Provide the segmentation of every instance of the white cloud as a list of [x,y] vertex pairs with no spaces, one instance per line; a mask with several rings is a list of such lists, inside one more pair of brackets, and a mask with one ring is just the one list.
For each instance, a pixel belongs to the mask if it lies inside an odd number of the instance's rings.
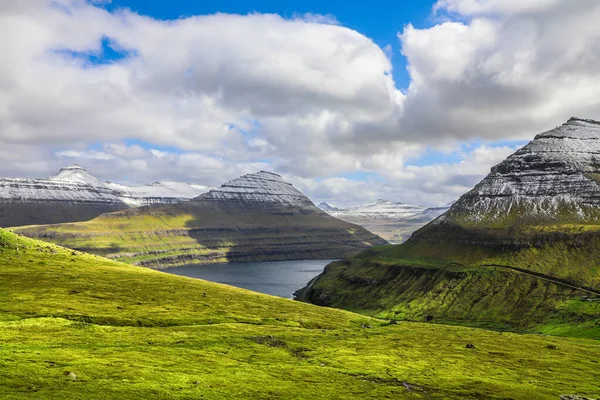
[[444,22],[428,29],[416,29],[409,24],[399,36],[403,53],[407,58],[412,81],[407,93],[401,130],[417,139],[450,137],[465,140],[475,137],[494,139],[523,138],[553,127],[573,116],[600,118],[600,98],[596,95],[600,90],[600,24],[600,4],[595,0],[541,0],[523,1],[501,0],[440,0],[435,7],[438,13],[448,12],[456,21]]
[[[163,22],[128,11],[111,12],[82,0],[35,0],[0,3],[0,52],[11,55],[0,63],[0,150],[2,175],[47,176],[67,161],[80,161],[103,179],[145,181],[178,179],[216,185],[241,174],[267,168],[284,174],[315,198],[344,204],[382,198],[424,204],[446,203],[461,194],[489,171],[490,166],[513,149],[483,145],[461,155],[462,162],[438,163],[419,167],[406,165],[429,148],[451,152],[461,144],[476,138],[492,141],[527,138],[561,123],[572,115],[600,119],[600,4],[595,0],[438,0],[433,9],[444,21],[426,30],[407,25],[399,37],[411,78],[410,87],[401,92],[391,76],[390,47],[382,49],[360,33],[342,26],[333,15],[298,14],[289,19],[266,14],[197,16]],[[99,64],[89,62],[89,54],[101,59],[105,42],[125,57]]]
[[434,6],[434,12],[444,11],[453,12],[463,15],[490,14],[505,14],[528,13],[544,11],[549,8],[560,4],[564,0],[472,0],[439,0]]
[[115,156],[102,152],[92,151],[63,150],[65,151],[59,151],[54,154],[58,157],[75,158],[93,159],[100,160],[111,160],[115,159]]

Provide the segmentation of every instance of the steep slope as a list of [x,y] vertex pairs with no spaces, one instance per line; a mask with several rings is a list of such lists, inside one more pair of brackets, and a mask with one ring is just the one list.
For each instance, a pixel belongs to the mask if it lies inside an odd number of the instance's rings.
[[310,200],[278,175],[267,172],[260,172],[235,179],[190,201],[177,204],[143,207],[105,215],[84,223],[20,228],[19,232],[73,248],[104,255],[126,262],[153,268],[162,268],[186,264],[237,261],[252,261],[298,259],[324,259],[345,257],[375,245],[387,244],[384,240],[360,227],[331,217],[314,206]]
[[[600,294],[600,186],[599,182],[600,124],[589,120],[572,119],[564,125],[535,137],[533,141],[493,168],[490,174],[471,191],[464,195],[443,215],[413,234],[410,240],[404,245],[366,252],[345,264],[339,263],[328,267],[322,276],[298,294],[300,298],[318,303],[400,318],[445,320],[463,323],[497,324],[519,329],[535,329],[539,330],[566,329],[577,321],[582,322],[582,333],[599,336]],[[578,320],[571,317],[585,309],[588,316]]]
[[0,180],[0,227],[84,221],[89,220],[104,213],[118,211],[133,207],[151,204],[170,204],[187,200],[209,190],[204,186],[173,182],[157,183],[151,185],[134,187],[102,182],[77,164],[61,169],[58,173],[46,179],[5,178]]
[[440,207],[426,208],[418,206],[383,200],[378,201],[360,206],[345,208],[340,208],[332,206],[327,203],[320,203],[319,208],[331,215],[335,217],[361,226],[393,243],[401,243],[408,239],[413,232],[432,220],[443,214],[450,207]]
[[561,395],[597,396],[600,392],[597,356],[600,352],[599,341],[492,332],[484,330],[413,323],[392,324],[339,310],[326,309],[208,282],[137,268],[0,231],[0,394],[6,399],[137,399],[141,398],[184,399],[237,399],[260,398],[289,399],[317,398],[488,399],[527,399],[558,400]]

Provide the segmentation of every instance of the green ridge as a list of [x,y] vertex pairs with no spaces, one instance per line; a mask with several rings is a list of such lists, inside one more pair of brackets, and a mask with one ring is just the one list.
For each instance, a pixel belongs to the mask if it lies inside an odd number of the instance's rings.
[[393,324],[344,311],[322,308],[212,283],[165,274],[66,249],[0,230],[0,391],[2,399],[137,399],[141,398],[208,399],[400,398],[413,399],[558,399],[561,394],[596,396],[600,393],[600,373],[598,369],[600,342],[592,340],[515,334],[460,327],[414,323]]
[[192,264],[299,259],[327,259],[340,258],[354,254],[372,246],[386,244],[386,241],[358,226],[331,217],[320,210],[300,211],[285,207],[270,206],[266,208],[249,209],[247,205],[228,205],[224,203],[195,200],[179,204],[145,207],[103,215],[90,221],[75,223],[21,227],[14,229],[20,233],[71,248],[104,256],[127,263],[158,269]]

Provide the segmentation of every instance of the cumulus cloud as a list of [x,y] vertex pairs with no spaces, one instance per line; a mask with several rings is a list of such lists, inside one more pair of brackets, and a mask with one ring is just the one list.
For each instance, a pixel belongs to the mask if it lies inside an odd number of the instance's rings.
[[501,0],[439,0],[433,10],[451,19],[428,29],[417,29],[409,24],[400,35],[402,50],[408,61],[411,83],[407,93],[401,130],[407,135],[414,135],[417,139],[449,137],[466,140],[475,137],[494,139],[531,137],[532,133],[550,129],[572,116],[600,118],[600,98],[594,94],[600,90],[600,27],[597,23],[600,17],[600,3],[594,0],[541,0],[523,1]]
[[[344,26],[332,15],[301,14],[288,19],[268,14],[193,16],[170,21],[161,21],[126,10],[108,11],[96,3],[82,0],[33,0],[25,2],[0,2],[0,52],[9,55],[0,65],[0,150],[2,175],[45,176],[66,163],[79,162],[104,179],[127,181],[182,180],[217,185],[240,174],[266,169],[281,172],[315,199],[347,204],[385,198],[428,205],[449,202],[471,187],[515,147],[491,146],[484,142],[527,138],[563,122],[572,115],[600,119],[600,4],[595,0],[439,0],[431,9],[441,22],[422,30],[408,24],[398,36],[411,79],[409,88],[398,88],[393,80],[390,47],[380,48],[364,35]],[[455,154],[463,143],[477,139],[484,143],[461,153],[457,162],[434,162],[421,167],[409,163],[430,148]]]

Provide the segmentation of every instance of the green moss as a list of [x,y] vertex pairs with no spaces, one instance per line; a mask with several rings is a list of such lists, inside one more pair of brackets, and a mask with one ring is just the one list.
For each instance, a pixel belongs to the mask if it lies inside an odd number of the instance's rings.
[[144,207],[104,215],[86,222],[14,228],[17,232],[67,247],[107,257],[127,263],[158,269],[193,264],[205,264],[232,261],[236,262],[296,259],[333,259],[355,254],[363,249],[387,242],[362,228],[333,218],[320,212],[292,213],[287,210],[258,209],[254,210],[230,209],[224,204],[197,201],[168,206]]
[[[568,335],[600,339],[600,300],[600,295],[573,287],[567,281],[537,273],[534,266],[521,270],[500,265],[511,266],[510,262],[498,256],[478,259],[478,251],[471,251],[465,256],[451,246],[434,248],[437,253],[447,249],[446,258],[425,258],[424,255],[438,255],[423,252],[424,242],[409,244],[372,249],[345,261],[330,264],[321,276],[300,294],[301,299],[324,305],[340,308],[388,319],[419,321],[426,321],[522,331]],[[471,265],[451,261],[472,261]]]
[[[0,391],[2,398],[69,399],[207,398],[211,399],[388,398],[427,399],[557,399],[560,394],[569,393],[592,396],[600,392],[598,365],[599,341],[506,333],[460,327],[414,323],[395,324],[339,310],[326,309],[225,286],[134,267],[17,236],[0,230]],[[588,306],[572,303],[566,311]],[[475,349],[467,349],[466,343],[474,343]]]

